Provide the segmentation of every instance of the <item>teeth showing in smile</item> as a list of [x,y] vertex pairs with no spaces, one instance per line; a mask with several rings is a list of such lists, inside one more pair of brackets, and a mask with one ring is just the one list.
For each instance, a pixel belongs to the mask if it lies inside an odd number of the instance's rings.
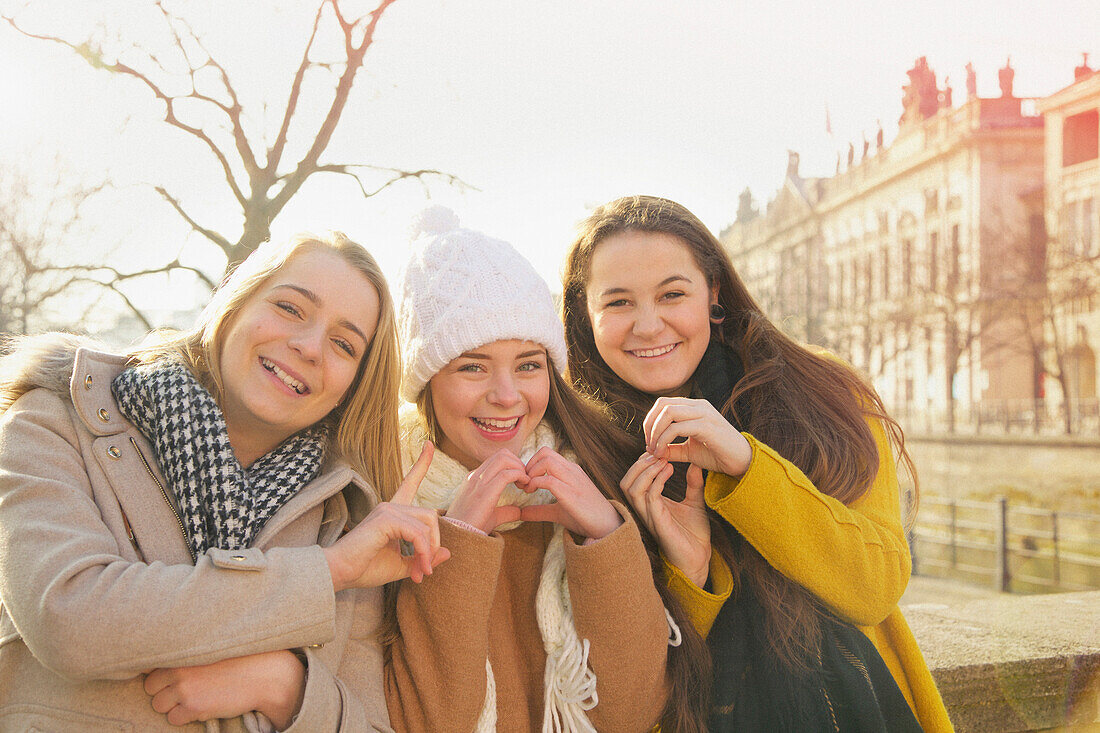
[[274,374],[285,384],[299,394],[304,394],[306,390],[305,385],[290,376],[273,362],[266,359],[261,359],[261,362],[265,369]]
[[513,429],[518,423],[520,417],[516,417],[508,419],[471,418],[478,426],[487,431],[505,431]]
[[629,352],[636,357],[649,358],[663,355],[669,353],[675,348],[677,344],[668,345],[652,349],[633,350]]

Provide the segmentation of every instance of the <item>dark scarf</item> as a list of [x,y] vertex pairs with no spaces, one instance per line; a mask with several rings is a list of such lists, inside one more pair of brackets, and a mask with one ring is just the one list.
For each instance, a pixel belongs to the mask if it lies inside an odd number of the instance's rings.
[[230,447],[224,416],[214,398],[184,365],[165,358],[153,364],[124,370],[113,380],[112,389],[122,414],[152,442],[160,466],[177,499],[189,546],[196,558],[212,547],[230,550],[248,547],[268,519],[304,486],[320,474],[328,432],[320,426],[296,434],[245,470]]
[[[921,731],[920,725],[874,645],[861,631],[823,610],[819,615],[822,635],[820,658],[807,661],[808,672],[795,674],[783,666],[768,643],[765,624],[765,611],[747,577],[740,574],[734,593],[721,610],[707,639],[714,663],[713,708],[708,727],[711,732],[764,733],[876,733]],[[693,393],[721,409],[744,372],[739,356],[729,347],[712,340],[695,374]],[[747,542],[730,524],[721,523],[733,547]]]

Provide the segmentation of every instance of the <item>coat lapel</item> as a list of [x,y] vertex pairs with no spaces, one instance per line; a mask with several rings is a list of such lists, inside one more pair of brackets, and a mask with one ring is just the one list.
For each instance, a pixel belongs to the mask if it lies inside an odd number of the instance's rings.
[[191,554],[174,507],[169,502],[170,494],[155,462],[151,447],[143,437],[124,432],[115,435],[100,437],[93,442],[93,449],[98,463],[106,475],[118,501],[128,520],[146,562],[161,561],[167,564],[192,564]]
[[192,558],[175,510],[167,498],[172,496],[159,470],[151,445],[120,413],[111,390],[111,381],[125,366],[125,358],[81,348],[76,353],[70,387],[70,395],[76,412],[94,437],[91,444],[96,463],[102,470],[132,530],[137,544],[146,562],[159,561],[171,564],[183,563],[192,564]]

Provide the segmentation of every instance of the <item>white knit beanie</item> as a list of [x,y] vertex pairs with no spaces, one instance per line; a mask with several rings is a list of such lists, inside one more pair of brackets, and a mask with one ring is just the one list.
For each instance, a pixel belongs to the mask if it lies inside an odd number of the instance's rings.
[[528,261],[508,243],[468,229],[460,228],[457,216],[444,206],[432,206],[415,218],[412,227],[413,251],[400,276],[398,324],[404,361],[401,397],[413,403],[429,380],[453,359],[470,350],[498,340],[515,339],[537,342],[545,347],[556,370],[564,372],[567,357],[563,328],[548,286]]

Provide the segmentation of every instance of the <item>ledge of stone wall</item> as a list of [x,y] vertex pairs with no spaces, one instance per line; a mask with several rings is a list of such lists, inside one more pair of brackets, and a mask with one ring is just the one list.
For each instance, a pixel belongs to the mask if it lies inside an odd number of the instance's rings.
[[983,433],[979,434],[959,433],[950,434],[942,433],[926,433],[905,431],[907,445],[911,440],[917,442],[956,445],[999,445],[1029,447],[1041,446],[1079,448],[1100,448],[1100,436],[1082,435],[1038,435],[1026,433],[998,434]]
[[1028,596],[1001,595],[960,601],[903,603],[902,608],[933,674],[958,733],[1004,733],[1057,730],[1078,733],[1100,733],[1100,591]]

